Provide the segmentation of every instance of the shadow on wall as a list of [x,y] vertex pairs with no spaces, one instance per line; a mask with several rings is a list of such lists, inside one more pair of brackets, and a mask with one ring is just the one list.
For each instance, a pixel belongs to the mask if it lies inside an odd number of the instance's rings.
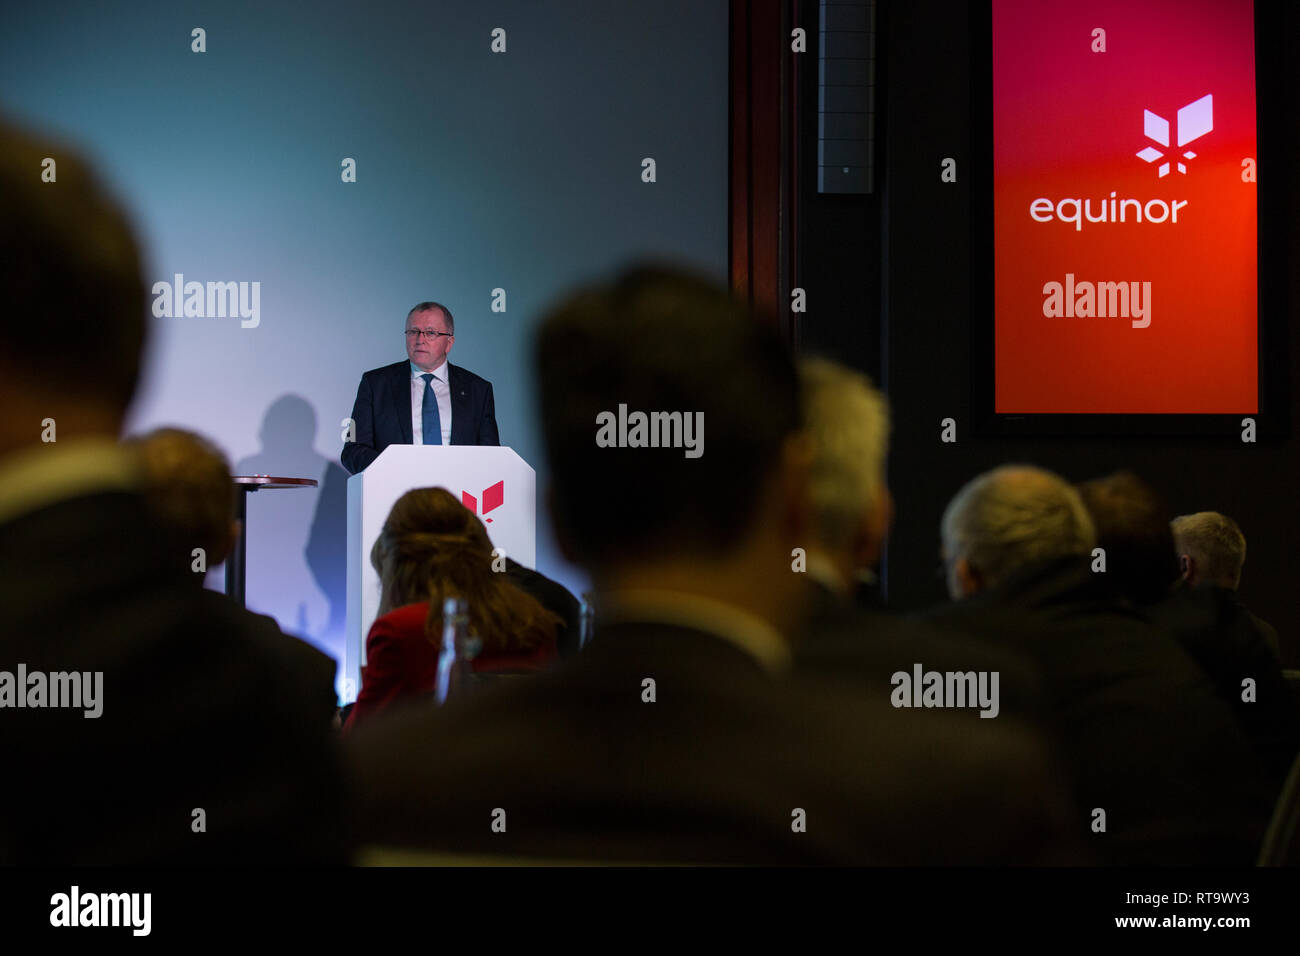
[[314,407],[299,395],[284,395],[274,401],[265,413],[259,433],[260,450],[235,464],[235,474],[316,479],[318,488],[267,490],[248,495],[246,605],[252,610],[273,616],[285,631],[303,637],[337,659],[342,657],[345,619],[346,551],[346,473],[333,457],[316,452],[317,416]]

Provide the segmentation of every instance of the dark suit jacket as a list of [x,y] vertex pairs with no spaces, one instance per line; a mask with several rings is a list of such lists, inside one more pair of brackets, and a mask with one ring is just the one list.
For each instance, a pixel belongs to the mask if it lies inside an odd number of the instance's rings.
[[1255,631],[1259,633],[1265,645],[1280,662],[1282,654],[1278,632],[1271,624],[1258,617],[1246,609],[1246,615]]
[[886,605],[879,578],[874,572],[861,572],[852,584],[852,602],[864,610],[873,611],[886,611]]
[[[1253,740],[1280,788],[1300,748],[1300,713],[1283,676],[1281,666],[1260,622],[1238,600],[1235,590],[1209,587],[1180,591],[1147,610],[1150,616],[1169,632],[1210,677],[1222,697],[1232,709]],[[1253,678],[1256,685],[1255,701],[1242,701],[1243,678]]]
[[548,610],[560,617],[563,623],[557,635],[557,652],[562,659],[576,655],[580,648],[581,609],[579,601],[561,584],[507,557],[505,572],[514,584],[532,596]]
[[[991,863],[1059,860],[1064,797],[1042,738],[1010,720],[964,721],[936,711],[896,711],[884,700],[768,675],[747,652],[712,634],[660,623],[608,623],[577,659],[534,679],[437,708],[425,704],[358,730],[348,742],[363,843],[560,860],[731,863]],[[493,814],[505,811],[506,832],[492,832]],[[655,702],[644,701],[646,678],[655,680]],[[798,811],[806,815],[806,832],[797,832]]]
[[[924,671],[998,673],[998,712],[1040,724],[1046,719],[1047,707],[1041,678],[1033,664],[1022,655],[987,642],[961,631],[948,629],[927,620],[864,609],[854,596],[840,596],[812,577],[808,580],[805,630],[793,644],[795,671],[829,681],[861,687],[879,695],[889,695],[895,686],[891,678],[899,671],[912,675],[914,664],[921,664]],[[980,717],[979,706],[962,711],[980,720],[999,719]]]
[[[1030,568],[999,586],[933,612],[931,620],[966,630],[1030,658],[1043,675],[1056,729],[1074,773],[1076,802],[1085,815],[1078,821],[1081,834],[1106,862],[1128,865],[1253,865],[1273,803],[1266,775],[1245,734],[1202,671],[1175,642],[1146,617],[1117,603],[1083,560],[1065,559]],[[1089,832],[1093,808],[1106,810],[1106,833]]]
[[[0,863],[26,865],[346,862],[347,856],[342,780],[329,720],[335,703],[332,666],[321,666],[321,653],[281,633],[272,620],[246,612],[221,594],[196,588],[140,495],[115,491],[74,498],[0,524],[0,669],[103,672],[101,717],[87,720],[81,710],[27,709],[0,712],[0,766],[16,769],[0,792]],[[196,808],[206,813],[206,832],[191,831]]]
[[[340,462],[352,475],[362,471],[390,444],[411,444],[413,440],[409,359],[363,373],[351,415],[356,429],[354,442],[345,443]],[[450,441],[452,445],[500,445],[495,415],[492,383],[465,369],[448,362],[448,382],[451,395],[452,423]]]

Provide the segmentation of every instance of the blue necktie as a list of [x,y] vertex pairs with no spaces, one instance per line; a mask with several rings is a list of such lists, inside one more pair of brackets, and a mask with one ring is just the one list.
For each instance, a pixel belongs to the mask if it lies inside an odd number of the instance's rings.
[[425,373],[420,377],[424,379],[425,385],[422,401],[422,420],[423,444],[430,445],[442,445],[441,427],[439,409],[437,399],[432,389],[431,382],[434,377],[432,373]]

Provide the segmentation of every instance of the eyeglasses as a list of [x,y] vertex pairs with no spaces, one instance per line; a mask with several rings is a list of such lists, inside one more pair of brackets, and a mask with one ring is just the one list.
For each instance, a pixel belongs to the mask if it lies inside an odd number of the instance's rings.
[[418,341],[421,337],[425,337],[435,341],[437,337],[444,336],[452,337],[453,333],[430,330],[408,329],[404,333],[408,338],[415,337]]

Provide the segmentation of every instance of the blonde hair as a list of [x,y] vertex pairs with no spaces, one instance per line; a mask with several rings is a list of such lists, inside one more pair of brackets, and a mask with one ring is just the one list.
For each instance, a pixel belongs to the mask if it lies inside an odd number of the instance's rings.
[[1246,540],[1240,528],[1234,520],[1218,512],[1207,511],[1175,517],[1170,524],[1177,551],[1191,554],[1207,580],[1226,585],[1229,581],[1233,590],[1238,587],[1246,555]]

